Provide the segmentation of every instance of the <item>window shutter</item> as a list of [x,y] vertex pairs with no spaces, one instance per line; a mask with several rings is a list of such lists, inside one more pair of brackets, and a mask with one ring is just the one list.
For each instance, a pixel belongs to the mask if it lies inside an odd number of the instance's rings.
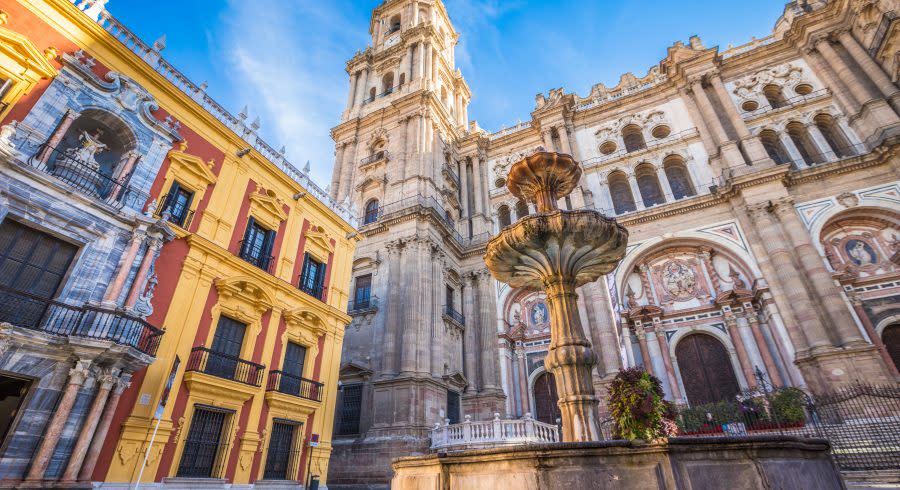
[[164,198],[163,206],[160,208],[161,210],[160,214],[165,211],[170,209],[180,189],[180,186],[177,181],[174,181],[169,190],[167,194]]
[[245,255],[248,250],[253,237],[251,235],[253,234],[255,222],[254,218],[251,215],[248,220],[242,244],[240,252],[241,256]]
[[273,230],[267,230],[266,233],[265,239],[261,256],[261,260],[268,262],[270,257],[271,257],[275,239],[277,234],[277,232]]

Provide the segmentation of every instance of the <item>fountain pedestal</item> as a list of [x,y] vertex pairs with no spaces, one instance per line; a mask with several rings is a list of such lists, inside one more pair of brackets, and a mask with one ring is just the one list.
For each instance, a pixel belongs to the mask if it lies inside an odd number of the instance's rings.
[[593,210],[566,211],[557,209],[557,201],[575,189],[581,175],[581,167],[569,156],[551,153],[537,153],[512,165],[507,181],[510,191],[520,199],[536,202],[537,214],[523,218],[503,230],[488,243],[485,261],[488,268],[497,280],[519,289],[545,291],[550,318],[551,342],[544,366],[553,374],[557,387],[562,423],[562,440],[567,442],[600,441],[598,414],[599,402],[594,392],[591,371],[597,359],[582,326],[578,312],[576,288],[612,271],[625,254],[628,232],[614,221]]

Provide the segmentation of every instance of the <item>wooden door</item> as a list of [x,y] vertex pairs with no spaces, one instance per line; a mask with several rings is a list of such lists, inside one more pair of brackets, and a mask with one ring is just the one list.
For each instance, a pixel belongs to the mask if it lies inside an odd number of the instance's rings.
[[717,402],[723,400],[732,400],[740,391],[739,385],[726,349],[719,341],[710,335],[700,334],[693,334],[681,339],[676,348],[676,355],[688,402],[693,405]]
[[557,424],[557,419],[561,417],[560,410],[558,406],[558,395],[554,377],[552,373],[544,372],[535,381],[534,386],[535,408],[536,413],[535,417],[537,421],[555,425]]
[[886,348],[896,367],[900,370],[900,324],[894,324],[886,327],[882,333],[882,338]]

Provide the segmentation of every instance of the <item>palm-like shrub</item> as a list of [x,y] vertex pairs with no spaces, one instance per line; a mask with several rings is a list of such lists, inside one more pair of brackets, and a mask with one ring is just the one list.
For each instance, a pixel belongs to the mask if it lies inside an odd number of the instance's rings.
[[620,370],[609,387],[609,401],[608,405],[613,419],[616,437],[628,440],[640,439],[649,440],[654,440],[671,435],[673,424],[665,422],[665,414],[672,410],[662,397],[664,396],[660,380],[651,374],[637,367]]

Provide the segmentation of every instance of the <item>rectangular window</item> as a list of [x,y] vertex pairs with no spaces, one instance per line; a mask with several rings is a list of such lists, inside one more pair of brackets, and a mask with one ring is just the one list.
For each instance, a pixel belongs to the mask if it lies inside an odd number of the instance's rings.
[[347,385],[342,388],[342,401],[337,435],[351,435],[359,433],[360,416],[361,408],[362,387],[361,383],[356,385]]
[[274,419],[272,427],[264,473],[264,480],[296,480],[298,476],[299,463],[302,449],[300,436],[303,423],[284,419]]
[[452,311],[455,310],[454,297],[454,290],[451,286],[447,285],[446,288],[446,306],[448,311]]
[[0,77],[0,112],[4,111],[9,105],[6,101],[3,100],[9,90],[12,86],[12,80]]
[[76,246],[7,218],[0,225],[0,322],[8,322],[27,328],[39,328],[49,305],[47,301],[55,297],[71,265],[78,250]]
[[204,405],[196,405],[185,443],[177,476],[191,478],[214,478],[221,477],[223,464],[228,452],[227,450],[231,419],[234,412]]
[[184,188],[175,180],[170,188],[168,194],[164,197],[163,206],[159,214],[162,215],[168,212],[168,221],[180,227],[185,227],[194,195],[194,193]]
[[355,309],[365,309],[370,307],[371,299],[371,295],[372,275],[370,274],[356,277],[354,295],[353,300]]
[[285,356],[282,368],[282,373],[278,390],[283,393],[292,394],[298,394],[303,393],[304,384],[302,377],[307,351],[306,347],[300,345],[293,342],[288,342],[286,348]]
[[273,248],[276,232],[265,228],[257,223],[252,216],[250,216],[244,238],[241,243],[240,257],[250,263],[264,270],[268,271],[272,261],[271,253]]
[[303,266],[299,283],[299,288],[304,292],[318,299],[322,299],[323,293],[326,265],[313,258],[309,253],[305,253]]
[[227,379],[234,379],[242,373],[238,373],[239,362],[246,329],[246,325],[230,318],[221,315],[217,325],[207,362],[205,372],[209,374]]
[[450,420],[450,424],[456,424],[460,423],[460,393],[448,389],[447,394],[447,413],[446,418]]
[[7,436],[12,433],[14,423],[15,423],[32,384],[31,380],[0,374],[0,404],[0,445],[4,442]]

